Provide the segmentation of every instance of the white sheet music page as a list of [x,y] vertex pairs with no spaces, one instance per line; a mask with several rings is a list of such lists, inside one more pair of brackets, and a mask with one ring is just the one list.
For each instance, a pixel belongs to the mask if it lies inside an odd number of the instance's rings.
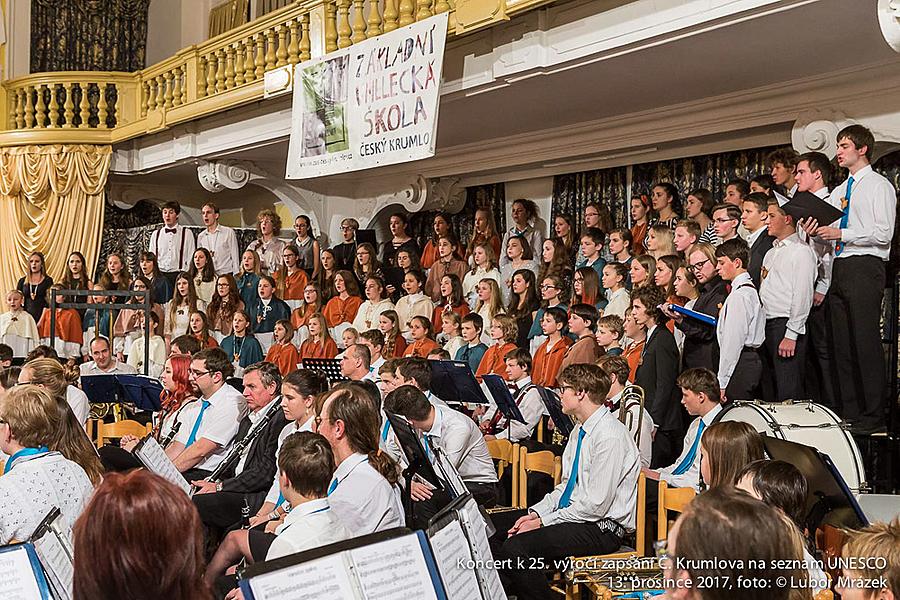
[[429,600],[437,598],[418,538],[415,534],[412,534],[351,550],[350,553],[365,600]]
[[136,448],[135,453],[138,458],[147,469],[157,474],[184,490],[186,494],[190,494],[191,486],[177,469],[174,464],[165,453],[163,449],[153,437],[148,435],[143,441],[139,448]]
[[255,600],[307,600],[360,599],[348,570],[343,553],[328,556],[254,577],[249,581]]
[[[474,499],[470,499],[459,512],[464,521],[465,527],[477,564],[484,565],[494,564],[486,531],[486,524]],[[508,600],[503,588],[496,568],[482,566],[477,571],[486,600]]]
[[0,553],[0,597],[4,600],[42,600],[42,596],[27,552],[24,546],[16,549]]
[[458,521],[454,520],[430,537],[430,542],[439,571],[443,581],[448,600],[471,600],[481,598],[481,592],[475,573],[472,557],[467,540]]
[[[53,531],[49,531],[33,542],[40,561],[54,590],[54,597],[58,600],[70,600],[72,593],[74,569],[71,557],[60,538]],[[71,531],[60,532],[61,535],[71,535]]]

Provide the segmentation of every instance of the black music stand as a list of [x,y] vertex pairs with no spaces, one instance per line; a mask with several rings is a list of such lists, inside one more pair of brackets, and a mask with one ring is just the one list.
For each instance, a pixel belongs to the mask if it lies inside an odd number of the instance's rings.
[[563,413],[560,400],[556,394],[544,387],[538,385],[537,389],[542,400],[556,428],[567,439],[574,427],[572,419]]
[[775,460],[780,460],[794,465],[805,477],[808,485],[806,524],[811,532],[825,524],[854,529],[858,529],[868,525],[868,520],[846,483],[829,456],[812,447],[768,436],[763,436],[763,444],[768,455]]
[[140,410],[154,412],[161,410],[161,402],[160,400],[163,388],[159,380],[148,376],[123,374],[116,376],[121,388],[122,396],[125,401],[133,403]]
[[408,467],[402,472],[407,484],[402,491],[402,500],[407,523],[412,529],[413,505],[411,494],[411,485],[413,478],[417,475],[425,480],[436,488],[442,490],[444,486],[430,461],[418,435],[412,425],[400,416],[389,412],[384,412],[395,434],[401,449],[407,460]]
[[446,400],[450,399],[454,402],[465,403],[488,404],[488,400],[474,376],[467,362],[451,360],[431,360],[430,363],[432,375],[431,390],[437,397]]
[[524,424],[526,421],[510,392],[506,381],[498,375],[494,374],[486,374],[481,377],[496,404],[499,411],[509,420],[514,420]]
[[309,358],[302,361],[302,367],[311,370],[317,370],[321,371],[332,385],[336,382],[349,380],[340,372],[340,359],[319,359]]
[[95,404],[118,404],[122,402],[122,391],[116,375],[86,375],[81,377],[81,386],[90,403]]

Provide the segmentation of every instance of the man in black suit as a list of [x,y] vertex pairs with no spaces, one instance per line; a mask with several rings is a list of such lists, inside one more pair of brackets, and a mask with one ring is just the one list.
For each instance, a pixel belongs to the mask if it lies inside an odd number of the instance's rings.
[[[215,536],[238,524],[246,503],[252,516],[256,513],[272,483],[277,468],[276,455],[279,434],[288,423],[280,406],[281,375],[274,363],[258,362],[246,368],[243,376],[244,394],[251,412],[240,421],[235,441],[223,463],[223,472],[213,481],[199,481],[191,482],[199,488],[192,498],[204,523]],[[242,453],[235,450],[244,441]]]
[[681,420],[680,389],[675,385],[679,370],[679,352],[673,335],[665,325],[666,317],[658,307],[666,301],[665,292],[656,285],[634,289],[632,296],[632,309],[635,322],[646,329],[647,335],[634,382],[644,390],[646,407],[658,429],[654,438],[651,459],[651,467],[670,465],[680,453],[683,433]]
[[747,269],[755,286],[759,288],[761,281],[761,268],[765,254],[772,248],[774,239],[767,231],[767,213],[769,196],[759,191],[748,195],[742,202],[742,223],[749,233],[747,240],[750,251],[750,257]]

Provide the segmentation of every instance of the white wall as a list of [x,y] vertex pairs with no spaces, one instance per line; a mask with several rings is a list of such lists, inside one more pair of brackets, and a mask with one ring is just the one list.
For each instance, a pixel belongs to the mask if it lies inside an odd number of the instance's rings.
[[11,79],[29,74],[30,56],[30,28],[31,4],[30,0],[8,0],[5,17],[6,41],[6,63],[4,66],[3,79]]
[[181,49],[206,40],[208,29],[208,16],[211,7],[222,0],[151,0],[148,15],[147,67],[176,54]]
[[507,228],[512,226],[511,206],[514,200],[522,198],[534,201],[538,207],[538,226],[543,229],[544,238],[549,237],[550,231],[550,218],[552,203],[553,177],[543,177],[534,179],[527,179],[505,183],[506,211],[506,218]]

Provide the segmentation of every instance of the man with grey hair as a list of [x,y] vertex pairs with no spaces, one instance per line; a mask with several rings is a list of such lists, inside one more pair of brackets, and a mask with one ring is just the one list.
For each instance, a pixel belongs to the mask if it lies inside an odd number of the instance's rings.
[[371,354],[368,347],[363,344],[357,343],[349,346],[340,359],[340,371],[343,376],[354,381],[362,381],[371,378],[370,368]]
[[249,505],[250,514],[255,514],[261,505],[277,469],[276,456],[279,434],[288,423],[280,406],[281,375],[276,365],[268,362],[258,362],[246,368],[243,376],[244,394],[250,411],[240,422],[234,445],[221,465],[219,475],[210,480],[192,482],[198,489],[192,498],[204,523],[209,529],[211,535],[220,535],[241,521],[243,508]]

